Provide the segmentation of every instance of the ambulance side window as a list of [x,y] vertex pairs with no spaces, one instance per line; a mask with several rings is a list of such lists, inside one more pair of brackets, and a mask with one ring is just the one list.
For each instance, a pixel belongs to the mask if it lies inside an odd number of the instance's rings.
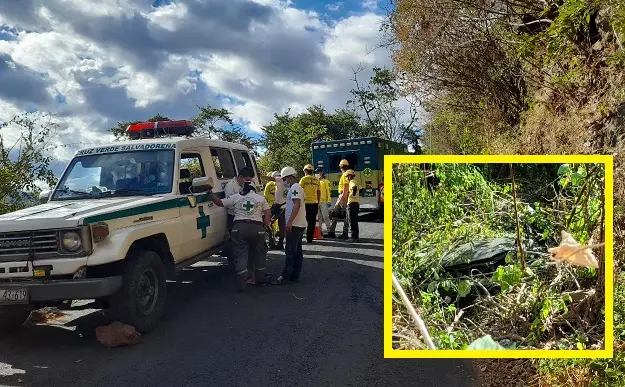
[[193,179],[199,177],[206,177],[204,166],[202,162],[200,154],[196,153],[183,153],[181,156],[181,160],[180,164],[182,169],[188,169],[190,173],[189,179]]
[[349,163],[350,168],[355,169],[353,170],[358,170],[359,166],[358,160],[359,156],[357,151],[353,151],[351,152],[344,152],[334,153],[328,154],[328,163],[329,163],[328,167],[331,172],[340,172],[339,164],[341,160],[346,159]]
[[196,153],[181,153],[180,168],[179,191],[182,195],[188,193],[194,178],[202,177],[206,177],[204,166],[200,154]]
[[251,159],[248,153],[243,151],[237,150],[233,150],[233,154],[236,162],[237,169],[240,171],[242,168],[247,167],[251,168],[254,172],[254,178],[256,175],[256,171],[253,164]]
[[228,149],[220,148],[211,148],[211,154],[216,174],[219,179],[228,179],[232,178],[236,176],[236,172],[233,159],[231,154]]

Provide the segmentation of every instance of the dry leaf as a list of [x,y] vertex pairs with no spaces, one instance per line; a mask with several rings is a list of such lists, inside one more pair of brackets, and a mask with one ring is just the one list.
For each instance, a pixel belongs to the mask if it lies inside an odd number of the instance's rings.
[[565,262],[574,265],[586,267],[598,268],[598,263],[596,258],[590,248],[586,248],[575,240],[570,234],[563,230],[561,234],[562,239],[560,245],[556,247],[548,249],[548,252],[552,254],[551,259],[557,262]]

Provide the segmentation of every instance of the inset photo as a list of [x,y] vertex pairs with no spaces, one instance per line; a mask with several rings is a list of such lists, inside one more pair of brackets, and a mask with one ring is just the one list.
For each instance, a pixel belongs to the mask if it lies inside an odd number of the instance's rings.
[[500,357],[523,358],[556,357],[612,357],[612,156],[386,156],[385,161],[387,194],[391,199],[385,214],[385,357]]

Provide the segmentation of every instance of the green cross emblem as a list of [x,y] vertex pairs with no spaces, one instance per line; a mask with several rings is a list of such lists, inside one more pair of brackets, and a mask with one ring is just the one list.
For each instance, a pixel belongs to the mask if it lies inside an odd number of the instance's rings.
[[256,205],[251,202],[249,200],[244,203],[242,207],[249,213],[255,206]]
[[207,235],[207,229],[210,225],[210,216],[207,216],[204,212],[203,206],[199,206],[199,216],[196,220],[197,226],[197,230],[201,229],[202,235],[202,239],[205,239]]
[[292,196],[297,196],[298,195],[298,191],[294,190],[292,193]]

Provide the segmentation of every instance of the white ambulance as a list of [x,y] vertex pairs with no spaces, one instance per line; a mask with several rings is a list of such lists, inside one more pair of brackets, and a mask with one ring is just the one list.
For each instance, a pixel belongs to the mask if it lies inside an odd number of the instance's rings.
[[0,323],[22,323],[30,309],[66,301],[95,299],[108,309],[114,319],[127,323],[144,332],[153,330],[164,311],[166,300],[166,280],[174,277],[176,270],[222,251],[228,242],[226,209],[213,204],[206,192],[212,185],[214,193],[223,197],[223,187],[244,167],[251,167],[255,174],[254,183],[260,185],[260,175],[252,152],[243,145],[190,136],[194,129],[189,121],[159,121],[128,126],[130,140],[78,151],[64,172],[55,188],[40,195],[40,205],[0,216]]

